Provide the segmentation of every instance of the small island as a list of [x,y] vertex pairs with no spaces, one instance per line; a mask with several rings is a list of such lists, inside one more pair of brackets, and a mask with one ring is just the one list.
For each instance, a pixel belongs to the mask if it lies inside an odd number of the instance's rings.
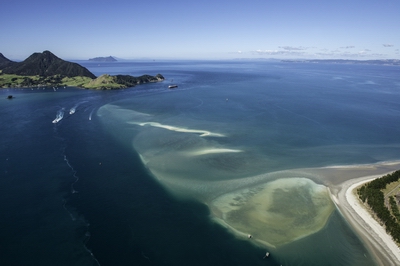
[[90,58],[89,61],[102,62],[115,62],[117,61],[114,57],[110,56],[106,57],[100,57]]
[[42,53],[34,53],[22,62],[15,62],[8,59],[0,53],[0,88],[14,88],[35,87],[58,86],[65,86],[78,87],[88,89],[99,89],[103,90],[110,89],[121,89],[135,86],[140,84],[163,81],[164,77],[160,74],[154,76],[148,75],[143,75],[138,77],[134,77],[129,75],[117,75],[113,76],[105,74],[97,77],[86,68],[76,63],[66,61],[59,58],[49,51],[45,51]]

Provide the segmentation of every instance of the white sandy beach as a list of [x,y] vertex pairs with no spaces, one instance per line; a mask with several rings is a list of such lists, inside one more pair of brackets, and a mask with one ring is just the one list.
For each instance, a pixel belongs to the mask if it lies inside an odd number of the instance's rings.
[[341,184],[341,188],[337,195],[337,199],[333,194],[333,199],[336,203],[338,207],[347,219],[360,234],[368,246],[375,256],[379,265],[400,265],[400,249],[392,239],[392,237],[386,233],[385,229],[375,220],[357,198],[353,190],[357,187],[376,178],[383,176],[381,175],[376,175],[374,176],[367,176],[349,180]]

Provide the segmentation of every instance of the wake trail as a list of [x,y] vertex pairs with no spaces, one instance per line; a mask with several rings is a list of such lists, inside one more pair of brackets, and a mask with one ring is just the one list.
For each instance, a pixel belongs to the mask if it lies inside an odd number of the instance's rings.
[[95,109],[94,107],[90,113],[89,118],[89,120],[92,120],[92,116]]
[[[96,264],[100,266],[100,264],[91,250],[87,247],[87,243],[89,242],[91,235],[90,231],[89,230],[90,224],[81,218],[80,219],[81,221],[85,223],[86,229],[85,238],[83,241],[83,246],[85,250],[89,253],[91,257],[96,263]],[[78,193],[74,186],[79,180],[79,175],[78,177],[77,172],[71,164],[68,159],[65,153],[65,148],[64,151],[64,160],[68,167],[71,169],[73,178],[75,179],[72,183],[70,189],[71,187],[71,194],[75,194]],[[64,199],[64,204],[63,206],[66,211],[70,214],[72,220],[75,221],[77,220],[71,211],[70,212],[66,206],[66,202],[67,203]]]
[[[62,206],[64,210],[68,213],[70,217],[73,222],[78,223],[78,226],[84,224],[82,225],[86,228],[86,232],[82,241],[83,248],[84,248],[96,265],[100,266],[100,262],[97,259],[92,251],[87,247],[87,243],[88,243],[91,237],[90,229],[90,223],[82,216],[77,215],[77,214],[68,208],[67,203],[68,205],[68,200],[64,197]],[[65,163],[68,167],[72,173],[73,180],[70,186],[70,191],[71,195],[78,193],[78,192],[75,188],[75,186],[80,179],[76,171],[73,166],[70,162],[66,154],[66,145],[65,138],[61,137],[57,131],[55,131],[55,138],[59,139],[64,147],[61,147],[61,154]]]
[[[98,261],[93,253],[87,246],[87,244],[91,237],[91,234],[88,230],[85,234],[84,246],[85,250],[89,253],[92,258],[96,263],[99,266],[100,266],[100,265],[99,261]],[[90,224],[86,224],[87,228],[89,228]]]
[[73,168],[68,159],[66,155],[64,153],[64,160],[68,166],[71,170],[73,174],[73,176],[75,180],[71,185],[71,193],[74,194],[79,192],[76,189],[75,191],[74,185],[79,181],[79,177],[76,175],[77,171]]
[[70,109],[69,114],[71,115],[75,113],[77,108],[82,104],[86,102],[89,102],[87,101],[83,101],[79,102],[76,104]]
[[58,112],[57,110],[56,118],[51,122],[55,124],[62,120],[64,115],[65,108],[61,108]]

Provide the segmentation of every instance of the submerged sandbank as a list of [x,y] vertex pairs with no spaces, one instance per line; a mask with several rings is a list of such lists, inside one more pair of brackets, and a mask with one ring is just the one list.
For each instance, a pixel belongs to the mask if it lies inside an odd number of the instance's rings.
[[319,185],[308,179],[304,178],[284,178],[253,187],[243,189],[222,195],[211,202],[210,206],[213,213],[219,222],[221,222],[235,233],[241,236],[247,235],[251,235],[256,242],[269,246],[277,247],[314,233],[324,227],[330,215],[334,209],[334,204],[330,201],[328,192],[326,187]]

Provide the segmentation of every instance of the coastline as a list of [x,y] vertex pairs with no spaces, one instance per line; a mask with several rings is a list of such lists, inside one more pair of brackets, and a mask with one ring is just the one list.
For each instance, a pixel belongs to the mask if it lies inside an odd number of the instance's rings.
[[[384,228],[375,220],[364,206],[359,202],[358,198],[354,192],[355,188],[365,183],[400,169],[400,161],[384,161],[380,163],[348,165],[339,165],[316,168],[297,169],[297,174],[313,180],[317,180],[327,187],[328,193],[338,210],[354,231],[358,235],[377,265],[400,265],[400,249],[389,234],[387,234]],[[237,236],[243,239],[248,238],[248,233],[236,230],[219,217],[214,212],[213,220],[227,228]],[[257,238],[253,238],[253,244],[273,248],[273,244],[262,241],[254,241]]]
[[358,199],[354,192],[355,189],[365,183],[371,181],[384,175],[379,175],[365,176],[348,180],[342,183],[339,190],[336,195],[331,193],[331,197],[340,211],[363,240],[375,258],[378,265],[400,265],[400,249],[389,234],[387,234],[385,230],[371,215]]

